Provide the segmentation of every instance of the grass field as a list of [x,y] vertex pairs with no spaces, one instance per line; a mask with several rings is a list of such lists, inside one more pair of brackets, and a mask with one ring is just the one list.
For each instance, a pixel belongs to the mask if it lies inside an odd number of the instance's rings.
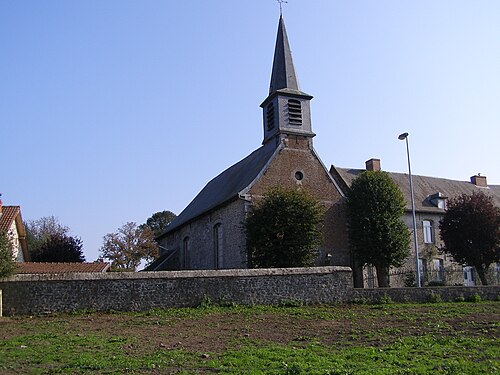
[[109,374],[130,373],[153,374],[367,374],[491,374],[500,373],[499,312],[500,302],[463,302],[457,303],[357,305],[274,307],[213,306],[206,304],[200,308],[157,310],[140,313],[84,313],[29,317],[0,318],[0,374],[19,374],[90,373]]

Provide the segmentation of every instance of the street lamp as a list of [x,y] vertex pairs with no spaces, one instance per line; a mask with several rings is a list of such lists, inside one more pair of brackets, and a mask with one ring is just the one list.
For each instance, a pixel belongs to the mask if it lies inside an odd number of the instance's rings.
[[399,135],[397,139],[406,141],[407,155],[408,162],[409,180],[410,187],[411,201],[413,221],[413,227],[414,243],[415,251],[416,273],[416,283],[417,287],[421,287],[421,279],[419,263],[419,254],[417,238],[416,219],[414,198],[411,169],[410,162],[410,157],[408,139],[409,134],[406,132]]

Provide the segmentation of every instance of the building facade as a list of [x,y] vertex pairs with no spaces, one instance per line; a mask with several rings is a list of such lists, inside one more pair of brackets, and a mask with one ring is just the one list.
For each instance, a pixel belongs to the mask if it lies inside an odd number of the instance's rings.
[[160,258],[149,266],[146,270],[247,268],[246,241],[242,228],[246,213],[273,187],[302,189],[310,193],[322,203],[326,210],[324,240],[318,251],[316,265],[350,265],[343,209],[343,194],[314,149],[310,105],[311,95],[301,91],[296,75],[283,18],[280,16],[276,41],[269,94],[261,105],[263,113],[263,145],[244,159],[232,166],[210,181],[192,201],[158,238],[162,251]]
[[25,262],[30,261],[30,256],[27,248],[26,237],[26,231],[22,219],[20,206],[3,206],[0,199],[0,231],[6,234],[12,246],[12,256],[16,262]]
[[[471,177],[470,182],[423,176],[412,175],[416,217],[417,239],[421,285],[477,285],[476,279],[480,285],[479,280],[472,267],[456,263],[452,257],[439,250],[443,245],[439,232],[439,223],[445,212],[448,199],[464,194],[470,195],[475,192],[482,192],[492,197],[496,206],[500,208],[500,186],[496,185],[488,186],[486,176],[475,175]],[[412,236],[410,254],[403,267],[391,269],[390,285],[394,287],[412,286],[416,284],[416,260],[414,240]],[[370,159],[365,164],[365,169],[340,168],[332,165],[329,172],[346,194],[353,180],[364,170],[381,170],[381,164],[379,159]],[[406,203],[406,210],[403,220],[413,234],[413,221],[408,174],[387,172],[402,192]],[[353,271],[357,276],[357,286],[372,287],[377,285],[375,271],[373,267],[366,266],[362,269],[353,262]],[[500,273],[496,264],[491,266],[488,277],[491,284],[499,284]]]

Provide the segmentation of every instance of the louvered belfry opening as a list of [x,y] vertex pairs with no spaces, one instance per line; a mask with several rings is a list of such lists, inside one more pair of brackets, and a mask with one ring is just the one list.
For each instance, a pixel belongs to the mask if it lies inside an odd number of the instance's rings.
[[268,131],[273,129],[275,125],[274,106],[273,102],[270,102],[268,106],[267,105],[266,119],[267,129]]
[[301,103],[299,100],[293,99],[289,99],[288,102],[288,111],[289,123],[290,125],[301,126],[302,124],[302,112]]

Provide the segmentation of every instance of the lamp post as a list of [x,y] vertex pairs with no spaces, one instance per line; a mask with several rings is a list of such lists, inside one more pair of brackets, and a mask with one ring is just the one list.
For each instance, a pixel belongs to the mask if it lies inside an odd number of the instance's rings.
[[406,141],[407,154],[408,164],[409,178],[411,201],[413,221],[413,231],[415,252],[416,272],[416,283],[417,287],[421,287],[421,279],[419,263],[419,254],[417,237],[416,220],[414,197],[412,181],[411,167],[410,162],[410,157],[408,139],[408,135],[410,135],[406,132],[399,135],[397,139]]

